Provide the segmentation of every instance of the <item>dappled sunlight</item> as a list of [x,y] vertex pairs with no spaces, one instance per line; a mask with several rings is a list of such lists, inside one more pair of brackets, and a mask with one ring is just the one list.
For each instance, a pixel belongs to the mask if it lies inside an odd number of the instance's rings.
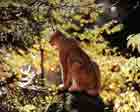
[[[106,112],[140,112],[140,41],[139,19],[140,4],[139,0],[131,1],[127,0],[123,1],[119,0],[79,0],[20,0],[0,0],[0,112],[75,112],[87,112],[91,111]],[[101,75],[101,90],[97,96],[91,96],[84,91],[70,92],[64,88],[64,83],[63,79],[65,68],[62,69],[62,64],[59,58],[60,56],[58,49],[53,48],[50,43],[51,36],[55,31],[59,31],[65,37],[64,40],[71,38],[74,38],[82,49],[92,60],[96,62],[100,69]],[[91,78],[95,78],[94,81],[92,79],[91,85],[96,83],[97,79],[86,72],[86,78],[78,77],[77,82],[81,81],[80,79],[85,80],[82,82],[88,82],[87,79]],[[85,61],[78,59],[78,63],[75,63],[75,67],[71,70],[70,74],[78,68],[80,68],[79,74],[80,72],[85,70],[88,64],[81,69],[79,63]],[[65,43],[63,48],[71,47],[72,43]],[[64,65],[68,66],[68,60],[66,60]],[[71,83],[75,84],[76,81],[72,79]],[[84,75],[78,74],[79,77]],[[71,60],[74,60],[72,55]],[[61,58],[67,58],[62,56]]]

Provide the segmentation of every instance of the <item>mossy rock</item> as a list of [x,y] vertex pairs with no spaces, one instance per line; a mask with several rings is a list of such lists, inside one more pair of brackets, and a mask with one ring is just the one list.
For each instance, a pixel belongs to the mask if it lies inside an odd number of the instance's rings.
[[78,92],[70,93],[66,92],[68,93],[64,93],[63,96],[63,104],[61,103],[57,103],[53,104],[48,108],[47,112],[104,112],[104,103],[103,103],[101,98],[98,96],[95,97],[87,95],[88,94]]

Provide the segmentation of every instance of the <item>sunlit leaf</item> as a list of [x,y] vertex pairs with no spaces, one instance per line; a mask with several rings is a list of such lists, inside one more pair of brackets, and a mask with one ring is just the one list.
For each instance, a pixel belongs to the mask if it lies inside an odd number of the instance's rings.
[[128,49],[130,46],[132,49],[133,52],[136,48],[137,49],[139,53],[140,51],[139,47],[140,49],[140,33],[137,34],[133,34],[127,37],[128,43],[127,41],[127,45]]

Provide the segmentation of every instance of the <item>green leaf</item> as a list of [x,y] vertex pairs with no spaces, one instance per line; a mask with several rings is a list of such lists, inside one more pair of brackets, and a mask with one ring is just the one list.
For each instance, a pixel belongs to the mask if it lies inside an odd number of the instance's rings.
[[128,42],[127,43],[127,48],[131,47],[133,52],[136,48],[140,54],[140,33],[136,34],[132,34],[127,37]]

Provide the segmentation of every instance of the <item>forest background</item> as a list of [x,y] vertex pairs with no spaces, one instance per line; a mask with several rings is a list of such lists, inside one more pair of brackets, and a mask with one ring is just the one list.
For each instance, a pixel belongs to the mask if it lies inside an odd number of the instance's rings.
[[107,112],[140,112],[140,57],[139,59],[140,51],[140,32],[139,27],[140,23],[139,19],[140,3],[138,0],[133,1],[131,0],[69,0],[0,0],[0,111],[5,112],[42,112],[46,111],[50,105],[56,102],[60,102],[62,99],[57,94],[57,87],[60,82],[60,70],[59,66],[58,53],[52,48],[48,42],[50,36],[56,29],[62,31],[67,38],[76,38],[80,43],[82,49],[99,64],[102,76],[102,91],[100,95],[106,105],[105,110]]

